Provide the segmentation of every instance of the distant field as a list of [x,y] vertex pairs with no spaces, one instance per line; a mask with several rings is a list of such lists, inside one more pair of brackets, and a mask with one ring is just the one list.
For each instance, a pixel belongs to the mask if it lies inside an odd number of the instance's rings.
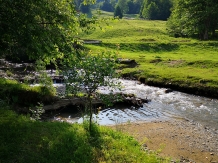
[[151,83],[158,83],[161,85],[175,84],[184,87],[195,87],[214,90],[218,91],[218,41],[201,41],[189,38],[179,38],[169,37],[167,33],[165,21],[156,21],[124,19],[120,20],[108,21],[109,26],[102,23],[102,30],[98,29],[87,34],[81,34],[79,38],[86,39],[94,39],[101,40],[102,44],[92,45],[85,45],[93,51],[97,51],[106,49],[115,51],[118,45],[119,47],[119,57],[124,58],[135,59],[139,65],[134,68],[125,68],[122,70],[122,74],[131,74],[138,78],[142,78]]

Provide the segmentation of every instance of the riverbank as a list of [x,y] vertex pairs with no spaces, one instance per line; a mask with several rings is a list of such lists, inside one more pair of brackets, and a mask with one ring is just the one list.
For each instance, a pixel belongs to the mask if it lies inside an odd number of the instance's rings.
[[127,133],[131,135],[144,145],[142,145],[145,149],[147,148],[150,150],[160,151],[159,156],[170,157],[175,161],[185,162],[206,163],[218,163],[218,131],[200,125],[190,121],[182,120],[174,120],[170,121],[162,122],[163,121],[152,122],[132,123],[122,124],[114,126],[110,126],[111,128]]

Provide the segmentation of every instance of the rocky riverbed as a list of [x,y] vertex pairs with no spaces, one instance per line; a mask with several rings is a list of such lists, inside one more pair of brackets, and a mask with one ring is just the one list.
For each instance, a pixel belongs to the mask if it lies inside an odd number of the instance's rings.
[[194,122],[189,121],[185,120],[174,120],[170,121],[166,121],[162,122],[162,121],[151,122],[133,123],[129,123],[112,126],[109,127],[129,134],[136,138],[138,141],[142,143],[142,147],[145,150],[151,150],[160,151],[159,154],[160,156],[171,157],[172,162],[176,162],[176,161],[188,163],[218,163],[218,131],[207,127],[202,126]]

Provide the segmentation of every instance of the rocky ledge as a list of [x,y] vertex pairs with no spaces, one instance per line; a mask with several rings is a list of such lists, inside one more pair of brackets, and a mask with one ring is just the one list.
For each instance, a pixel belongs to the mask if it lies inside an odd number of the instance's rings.
[[[112,103],[112,105],[119,104],[123,104],[131,106],[138,108],[143,106],[143,103],[147,103],[152,100],[147,99],[138,98],[133,94],[128,94],[118,93],[120,94],[116,94],[112,95],[113,97],[112,101],[111,99],[109,100],[113,102]],[[87,97],[69,97],[67,98],[59,98],[54,102],[52,104],[43,106],[43,109],[46,110],[54,110],[65,107],[69,105],[74,105],[85,106],[85,105],[88,101]],[[101,100],[98,98],[93,98],[92,101],[92,103],[94,106],[105,105],[105,102]],[[115,97],[117,98],[114,98]]]

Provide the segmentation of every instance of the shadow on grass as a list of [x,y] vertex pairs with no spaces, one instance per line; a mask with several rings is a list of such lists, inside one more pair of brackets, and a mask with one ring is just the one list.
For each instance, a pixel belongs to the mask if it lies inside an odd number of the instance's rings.
[[[179,48],[179,46],[178,44],[170,43],[121,43],[119,44],[120,50],[135,51],[143,51],[156,52],[160,52],[171,51],[175,50]],[[102,43],[98,45],[98,46],[110,48],[115,49],[117,49],[117,45],[112,43]]]
[[38,162],[55,163],[64,162],[68,163],[71,162],[97,162],[96,157],[96,152],[99,152],[97,156],[101,155],[101,146],[102,140],[98,129],[94,124],[93,129],[91,135],[86,128],[86,124],[82,125],[75,124],[73,125],[67,123],[53,122],[45,122],[31,121],[27,118],[23,116],[18,116],[14,113],[8,110],[0,109],[0,128],[1,132],[0,137],[0,163],[21,162]]

